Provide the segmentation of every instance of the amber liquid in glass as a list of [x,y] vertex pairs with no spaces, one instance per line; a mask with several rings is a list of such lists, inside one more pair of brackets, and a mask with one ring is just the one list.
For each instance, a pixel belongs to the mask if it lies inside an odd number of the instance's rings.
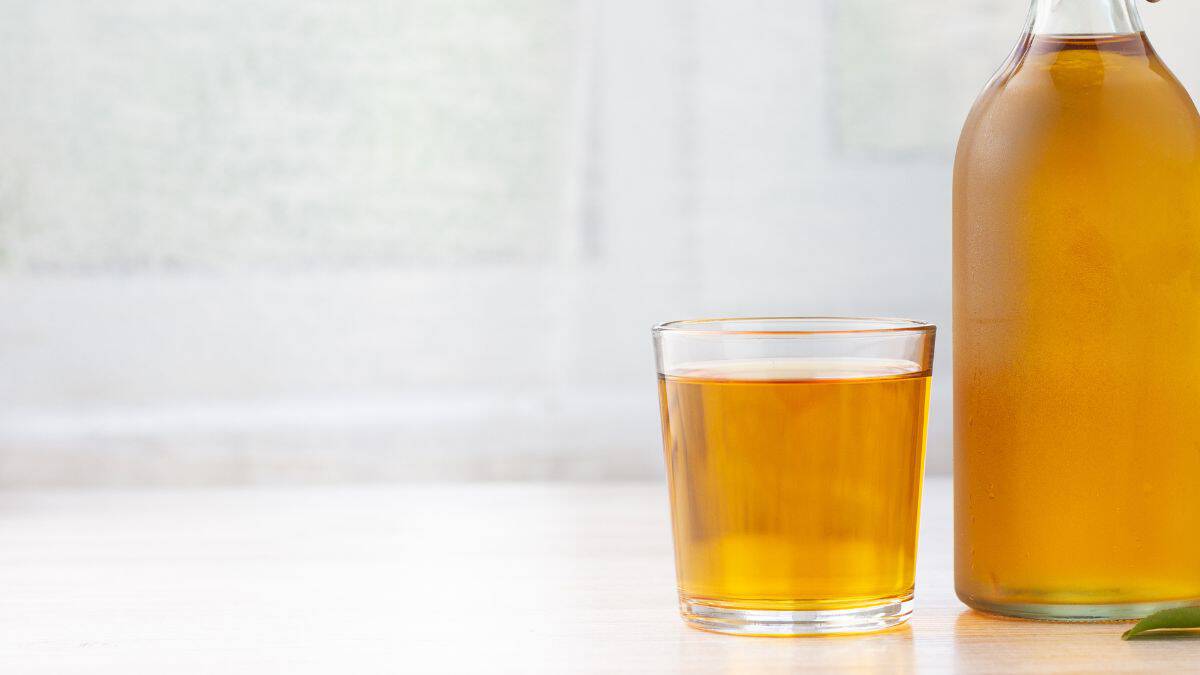
[[1200,599],[1200,230],[1200,122],[1190,99],[1141,34],[1088,38],[1028,37],[976,104],[964,128],[955,167],[954,337],[956,429],[956,587],[962,600],[978,608],[1039,617],[1115,618],[1143,611],[1043,609],[1047,606],[1129,605]]
[[742,609],[815,610],[863,607],[912,597],[917,525],[930,377],[912,361],[864,359],[774,359],[697,364],[660,377],[659,385],[680,594],[686,599]]

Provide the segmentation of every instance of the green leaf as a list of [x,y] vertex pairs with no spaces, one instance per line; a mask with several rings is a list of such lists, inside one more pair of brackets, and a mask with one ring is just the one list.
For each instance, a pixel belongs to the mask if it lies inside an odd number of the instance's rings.
[[1193,606],[1161,610],[1142,619],[1129,630],[1122,634],[1122,639],[1127,640],[1148,631],[1160,629],[1183,629],[1200,628],[1200,606]]

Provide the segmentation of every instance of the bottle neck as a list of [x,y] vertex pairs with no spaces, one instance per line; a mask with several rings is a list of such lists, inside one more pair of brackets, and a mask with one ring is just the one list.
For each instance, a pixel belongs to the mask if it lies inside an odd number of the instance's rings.
[[1136,5],[1137,0],[1032,0],[1029,16],[1029,33],[1035,35],[1120,35],[1142,32],[1142,26]]

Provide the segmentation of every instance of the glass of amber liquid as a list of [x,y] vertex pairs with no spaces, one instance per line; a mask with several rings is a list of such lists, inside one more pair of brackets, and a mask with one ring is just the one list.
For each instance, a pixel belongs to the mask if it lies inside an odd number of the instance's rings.
[[653,330],[681,612],[688,625],[706,630],[745,635],[794,635],[866,632],[904,623],[911,611],[935,326],[907,320],[827,318],[753,318],[682,321],[661,324]]

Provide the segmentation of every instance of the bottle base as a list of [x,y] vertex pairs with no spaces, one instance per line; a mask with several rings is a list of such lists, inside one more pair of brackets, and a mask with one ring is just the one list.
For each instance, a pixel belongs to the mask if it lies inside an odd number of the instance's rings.
[[748,636],[773,636],[780,637],[864,633],[884,630],[905,623],[912,613],[912,596],[862,608],[819,610],[777,610],[739,609],[709,604],[684,597],[680,598],[680,610],[685,623],[694,628],[719,633]]
[[1093,604],[1011,603],[996,603],[976,598],[964,597],[960,595],[960,599],[971,608],[986,613],[1015,618],[1059,622],[1111,622],[1137,620],[1161,610],[1198,604],[1196,599],[1129,603]]

